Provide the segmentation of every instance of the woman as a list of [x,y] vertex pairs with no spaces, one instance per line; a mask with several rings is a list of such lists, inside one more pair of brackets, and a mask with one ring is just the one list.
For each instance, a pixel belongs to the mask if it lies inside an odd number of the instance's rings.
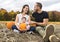
[[24,17],[26,18],[26,23],[27,21],[30,25],[30,21],[29,10],[29,6],[28,5],[24,5],[22,9],[22,12],[19,14],[17,14],[15,22],[15,25],[12,26],[12,30],[20,30],[19,25],[22,21],[21,19]]

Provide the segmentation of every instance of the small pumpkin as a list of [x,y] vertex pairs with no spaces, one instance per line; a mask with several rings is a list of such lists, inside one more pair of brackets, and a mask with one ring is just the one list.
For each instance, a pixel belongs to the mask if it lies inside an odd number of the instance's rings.
[[8,30],[9,28],[10,30],[15,23],[13,22],[7,22],[6,27],[7,25]]
[[36,24],[34,23],[33,23],[29,25],[34,26],[36,27]]
[[19,25],[20,31],[26,30],[26,24],[25,23],[22,23]]

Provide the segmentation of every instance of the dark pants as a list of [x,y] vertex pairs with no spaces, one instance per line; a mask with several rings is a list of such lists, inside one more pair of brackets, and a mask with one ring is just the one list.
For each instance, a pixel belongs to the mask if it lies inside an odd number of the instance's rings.
[[35,31],[36,27],[32,26],[31,26],[29,31]]
[[[35,27],[33,26],[31,26],[29,30],[26,31],[35,31]],[[18,30],[15,24],[14,26],[13,24],[12,29],[13,30],[15,29]]]
[[14,26],[13,24],[12,29],[13,30],[15,29],[18,30],[15,24]]
[[16,29],[16,31],[17,29],[20,33],[24,33],[24,31],[22,31],[18,30],[19,29],[15,26],[17,25],[13,25],[12,28],[12,30]]

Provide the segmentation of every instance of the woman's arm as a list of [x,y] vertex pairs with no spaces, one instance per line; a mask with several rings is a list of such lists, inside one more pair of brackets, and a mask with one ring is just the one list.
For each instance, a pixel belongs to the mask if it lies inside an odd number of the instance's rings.
[[30,15],[28,19],[29,25],[31,22],[31,20]]
[[18,17],[16,15],[15,24],[18,29],[19,29]]

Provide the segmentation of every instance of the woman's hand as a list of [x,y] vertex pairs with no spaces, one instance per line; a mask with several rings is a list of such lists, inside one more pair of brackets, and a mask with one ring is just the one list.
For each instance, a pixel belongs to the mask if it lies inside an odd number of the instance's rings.
[[16,25],[17,29],[19,29],[19,27],[20,26]]

